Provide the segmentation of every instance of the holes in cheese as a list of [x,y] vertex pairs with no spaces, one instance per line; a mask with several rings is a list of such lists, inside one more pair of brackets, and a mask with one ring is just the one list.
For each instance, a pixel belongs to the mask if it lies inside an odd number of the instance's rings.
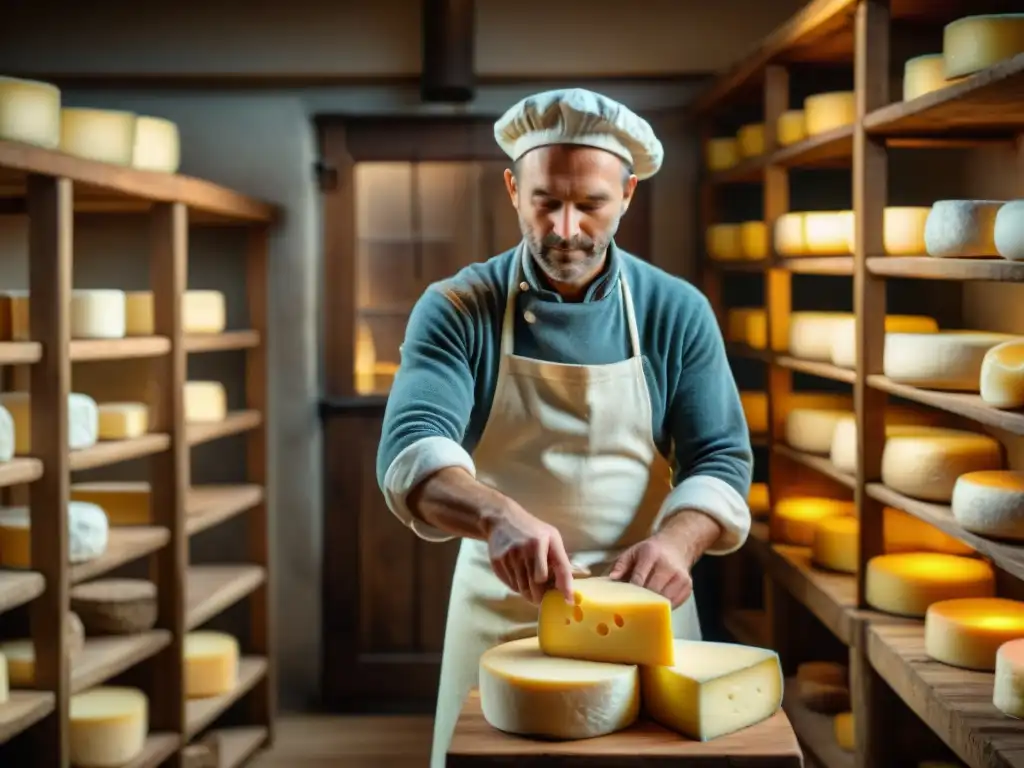
[[176,173],[180,164],[180,141],[177,125],[169,120],[152,116],[137,116],[136,127],[132,158],[132,165],[135,169],[169,173]]
[[721,223],[709,226],[706,233],[706,247],[709,257],[714,260],[733,261],[743,258],[739,224]]
[[850,697],[847,668],[843,665],[832,662],[815,661],[798,664],[796,680],[798,697],[809,710],[826,714],[833,714],[848,710],[850,706]]
[[185,384],[183,393],[185,421],[191,423],[223,421],[227,415],[227,398],[224,386],[220,382],[212,381],[190,381]]
[[701,641],[674,640],[676,664],[667,666],[644,666],[640,671],[645,712],[655,721],[692,739],[703,741],[714,739],[753,725],[773,716],[781,706],[783,690],[783,677],[778,655],[772,650],[736,644]]
[[816,524],[825,518],[837,516],[850,516],[855,514],[855,507],[852,501],[839,500],[821,497],[793,497],[777,501],[771,516],[769,526],[771,539],[776,542],[809,547],[813,544]]
[[993,257],[998,255],[994,241],[995,218],[1004,201],[960,200],[941,200],[933,204],[925,226],[925,242],[927,253],[935,257],[958,258]]
[[985,536],[1003,539],[1024,540],[1024,472],[1008,470],[1004,471],[977,471],[964,474],[957,478],[952,492],[951,505],[953,516],[964,529]]
[[61,111],[61,128],[60,151],[89,160],[126,166],[130,165],[134,154],[136,117],[133,113],[125,111],[64,107]]
[[1024,407],[1024,337],[1001,343],[989,348],[983,356],[979,376],[979,385],[980,395],[983,401],[998,408],[1012,409]]
[[870,606],[887,613],[911,617],[924,617],[930,604],[946,600],[976,597],[993,597],[995,592],[995,578],[993,569],[988,563],[980,559],[937,553],[911,552],[876,556],[868,561],[865,584],[865,600]]
[[[940,422],[942,418],[938,412],[921,409],[913,409],[890,407],[886,412],[885,437],[936,434],[936,429],[941,430],[937,434],[942,434],[942,428],[934,426]],[[833,431],[829,455],[831,463],[840,471],[852,474],[857,472],[857,429],[855,417],[847,416],[837,422]]]
[[734,166],[739,162],[739,148],[737,140],[733,137],[719,137],[707,140],[705,157],[707,168],[712,171],[718,171],[725,170]]
[[98,404],[98,439],[103,440],[122,440],[140,437],[148,432],[148,418],[149,410],[147,405],[143,403],[116,402]]
[[840,312],[798,312],[790,313],[789,325],[788,351],[793,356],[808,360],[827,361],[831,358],[832,339],[834,330],[839,322],[853,317],[850,313]]
[[992,704],[1004,714],[1020,719],[1024,719],[1024,636],[1007,641],[996,650]]
[[1003,598],[990,597],[986,598],[951,599],[932,603],[928,608],[925,617],[925,651],[928,656],[943,663],[963,668],[985,671],[994,670],[997,649],[1005,642],[1024,635],[1024,603]]
[[854,91],[837,91],[817,94],[807,97],[804,102],[804,109],[807,134],[812,136],[824,133],[844,126],[851,125],[855,122],[855,102]]
[[[183,332],[188,334],[221,333],[226,329],[226,302],[223,292],[211,290],[189,290],[184,293],[181,307]],[[126,293],[127,336],[149,336],[154,334],[154,314],[153,293],[149,291],[136,291]]]
[[766,515],[770,512],[770,492],[767,483],[752,483],[749,491],[747,500],[750,511],[754,517],[758,517]]
[[767,345],[767,317],[764,308],[741,307],[728,309],[726,324],[726,340],[733,343],[746,344],[756,349],[765,349]]
[[883,354],[883,369],[886,376],[895,381],[924,388],[972,392],[978,392],[980,385],[980,375],[985,355],[992,348],[1015,337],[1008,334],[977,331],[942,331],[931,333],[886,333]]
[[753,434],[764,433],[768,431],[768,410],[767,393],[754,391],[744,391],[739,394],[749,432]]
[[1009,260],[1024,261],[1024,200],[1014,200],[1006,203],[997,212],[994,227],[994,245],[999,255]]
[[[829,357],[833,365],[852,369],[856,367],[856,318],[846,318],[834,323]],[[917,315],[887,315],[885,319],[885,333],[901,332],[912,333],[936,333],[939,329],[937,321],[933,318]]]
[[[97,558],[106,551],[109,531],[108,520],[103,510],[95,504],[72,500],[68,505],[68,540],[69,562],[74,563],[83,563]],[[8,568],[31,569],[31,531],[29,507],[0,507],[0,565]]]
[[794,449],[808,453],[824,455],[829,453],[832,444],[835,427],[843,419],[851,417],[849,410],[833,410],[806,408],[794,408],[787,413],[785,425],[786,442]]
[[833,720],[833,725],[834,733],[838,746],[845,751],[852,752],[855,748],[855,724],[853,712],[845,712],[836,715]]
[[753,123],[742,126],[738,131],[736,136],[739,155],[743,158],[750,158],[762,155],[765,151],[765,128],[763,123]]
[[148,732],[148,699],[142,691],[126,687],[101,686],[70,697],[69,714],[68,747],[71,763],[76,766],[88,766],[92,768],[119,768],[134,760],[142,753]]
[[943,53],[922,55],[909,59],[905,62],[902,89],[903,100],[908,101],[928,93],[939,90],[947,86]]
[[[98,406],[94,399],[82,393],[71,393],[68,397],[68,449],[78,450],[94,446],[98,439]],[[0,405],[10,413],[14,424],[15,448],[15,456],[32,456],[31,435],[31,412],[30,393],[26,391],[0,392]]]
[[549,590],[541,601],[538,632],[540,647],[547,655],[593,661],[630,664],[669,665],[674,664],[670,601],[659,594],[632,584],[602,577],[579,579],[574,582],[574,605],[567,605],[562,594],[555,590]]
[[754,261],[768,258],[768,233],[766,224],[761,221],[748,221],[740,224],[740,241],[742,254],[744,259]]
[[787,110],[780,115],[776,123],[776,136],[779,146],[790,146],[806,139],[807,133],[805,114],[803,110]]
[[945,76],[951,78],[973,74],[1014,56],[1024,51],[1024,13],[967,16],[945,25],[943,39],[943,51],[945,62]]
[[222,695],[230,692],[237,686],[240,651],[238,641],[230,635],[224,633],[211,631],[194,631],[186,634],[184,640],[185,691],[186,698],[204,698]]
[[479,689],[482,712],[488,723],[499,730],[517,735],[561,739],[584,739],[609,734],[631,726],[638,717],[640,705],[640,682],[637,666],[568,659],[545,655],[535,637],[505,643],[490,649],[481,656],[479,667]]
[[55,86],[46,82],[0,76],[0,140],[14,141],[50,149],[56,149],[60,142],[61,118],[61,91]]
[[957,477],[974,471],[1003,469],[1002,445],[989,436],[966,431],[935,428],[927,434],[894,435],[887,438],[882,454],[881,478],[883,483],[895,491],[917,499],[950,504]]
[[72,500],[95,504],[104,510],[110,525],[118,526],[148,525],[153,523],[150,507],[150,484],[146,482],[120,481],[97,481],[95,482],[72,483],[70,487],[70,496]]

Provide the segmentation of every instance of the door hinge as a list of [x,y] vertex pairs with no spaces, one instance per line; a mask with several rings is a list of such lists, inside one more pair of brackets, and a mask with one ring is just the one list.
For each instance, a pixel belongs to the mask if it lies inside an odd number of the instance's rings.
[[338,178],[337,168],[322,161],[316,161],[314,164],[314,172],[317,183],[321,191],[327,192],[337,190]]

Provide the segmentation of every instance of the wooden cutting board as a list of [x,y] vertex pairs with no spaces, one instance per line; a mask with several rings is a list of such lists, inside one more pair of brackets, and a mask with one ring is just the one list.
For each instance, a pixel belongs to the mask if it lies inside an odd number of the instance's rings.
[[465,702],[447,755],[446,768],[481,768],[485,766],[527,766],[551,768],[609,768],[613,766],[675,766],[685,768],[803,768],[802,754],[790,723],[782,710],[766,721],[741,731],[706,742],[692,741],[653,723],[641,720],[629,729],[606,736],[583,740],[556,742],[522,738],[498,731],[486,722],[481,711],[478,691],[474,689]]

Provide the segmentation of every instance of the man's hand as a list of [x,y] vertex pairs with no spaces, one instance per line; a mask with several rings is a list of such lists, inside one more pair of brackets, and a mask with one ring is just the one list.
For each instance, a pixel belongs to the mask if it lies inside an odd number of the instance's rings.
[[487,539],[492,568],[500,580],[534,604],[539,604],[545,592],[554,585],[570,604],[573,600],[573,584],[572,569],[560,535],[557,529],[533,516],[511,500],[502,513],[490,524]]

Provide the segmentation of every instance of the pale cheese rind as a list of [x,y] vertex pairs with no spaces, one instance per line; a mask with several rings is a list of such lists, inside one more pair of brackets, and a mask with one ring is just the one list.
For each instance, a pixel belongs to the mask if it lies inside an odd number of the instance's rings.
[[945,64],[944,55],[940,53],[922,55],[907,60],[904,65],[904,72],[902,88],[903,100],[908,101],[923,95],[946,87]]
[[120,402],[98,403],[98,436],[100,440],[123,440],[141,437],[148,432],[149,407],[143,403]]
[[186,634],[184,640],[185,691],[186,698],[205,698],[227,694],[236,688],[238,682],[240,651],[238,640],[226,633],[211,631],[194,631]]
[[72,291],[70,319],[70,332],[72,338],[85,339],[115,339],[124,337],[126,328],[125,313],[125,291],[110,289],[81,289]]
[[928,216],[924,231],[926,249],[929,256],[947,258],[970,258],[993,257],[998,255],[994,241],[995,221],[997,213],[1004,201],[971,200],[941,200],[934,203]]
[[838,211],[811,211],[803,213],[804,237],[804,255],[818,256],[843,255],[852,252],[854,232],[854,213],[850,210]]
[[961,77],[981,71],[1024,51],[1024,13],[1009,14],[991,14],[967,16],[945,25],[943,37],[943,51],[945,63],[945,74],[947,78]]
[[1006,259],[1016,261],[1024,261],[1024,199],[1008,201],[997,211],[994,227],[994,245],[999,255]]
[[924,388],[978,393],[980,386],[980,374],[986,353],[992,348],[1015,337],[1009,334],[978,331],[942,331],[928,333],[886,333],[883,354],[883,372],[889,378],[898,382]]
[[149,727],[148,714],[149,704],[146,696],[141,690],[125,687],[102,686],[71,696],[69,706],[68,749],[72,765],[84,768],[119,768],[136,759],[144,749]]
[[1024,407],[1024,338],[1017,339],[1001,343],[988,349],[983,357],[979,377],[979,392],[983,401],[997,408],[1012,409]]
[[132,164],[136,169],[168,173],[176,173],[180,165],[180,140],[177,125],[171,121],[163,118],[151,116],[138,116],[136,123],[135,142],[133,147]]
[[482,713],[488,723],[499,730],[516,735],[568,740],[590,738],[610,734],[630,726],[637,720],[640,708],[640,684],[638,668],[634,665],[604,663],[554,657],[542,653],[537,637],[503,643],[485,652],[479,662],[479,690]]
[[19,142],[49,149],[56,149],[60,143],[61,131],[61,91],[50,83],[24,79],[0,76],[0,140]]
[[694,740],[708,741],[759,723],[774,715],[781,707],[784,682],[778,654],[773,650],[736,644],[702,641],[674,640],[676,664],[668,666],[641,666],[641,684],[645,711],[653,720]]
[[126,111],[64,107],[61,111],[61,132],[60,151],[89,160],[125,166],[130,166],[134,152],[136,115]]
[[964,529],[985,536],[1000,539],[1024,540],[1024,472],[1009,470],[999,471],[978,471],[959,475],[952,491],[951,506],[953,516]]
[[925,651],[929,657],[945,664],[962,668],[983,671],[994,671],[997,650],[1005,642],[1024,635],[1024,602],[994,597],[945,600],[933,603],[928,607],[924,621]]
[[804,214],[800,212],[788,212],[779,216],[775,221],[773,233],[774,249],[779,256],[786,257],[796,257],[807,255],[808,251],[804,231]]
[[[197,290],[187,290],[182,296],[182,332],[189,334],[210,334],[223,332],[226,327],[226,300],[223,292],[212,290]],[[152,291],[133,291],[126,294],[126,332],[128,336],[149,336],[154,334],[154,299]]]
[[856,118],[855,95],[853,91],[838,91],[817,94],[807,97],[803,103],[807,132],[809,136],[814,136],[849,125],[853,124]]
[[806,139],[807,137],[806,117],[803,110],[787,110],[780,115],[776,123],[776,136],[779,146],[790,146]]
[[852,501],[841,500],[822,497],[791,497],[775,501],[769,524],[770,537],[773,542],[809,547],[813,544],[816,526],[819,521],[833,516],[851,516],[855,514],[855,507]]
[[9,411],[0,404],[0,462],[7,462],[14,458],[16,446],[16,429],[13,417]]
[[[852,369],[856,367],[856,318],[852,317],[836,322],[833,328],[830,351],[830,359],[833,365]],[[913,333],[934,333],[939,331],[938,323],[934,318],[918,315],[886,315],[884,329],[887,334],[896,332]]]
[[223,421],[227,415],[227,395],[222,383],[214,381],[190,381],[185,384],[183,393],[185,420],[190,423],[205,423]]
[[818,455],[827,455],[831,447],[836,426],[839,422],[853,415],[847,410],[804,408],[794,407],[786,414],[785,430],[786,442],[795,450]]
[[[72,393],[68,395],[68,449],[79,450],[95,445],[98,439],[99,416],[97,402],[86,394]],[[14,422],[15,444],[15,456],[32,456],[31,433],[31,394],[25,390],[0,393],[0,405],[9,412]]]
[[893,490],[916,499],[950,504],[957,478],[966,473],[984,470],[998,470],[1003,468],[1003,450],[1001,444],[990,436],[966,431],[937,429],[926,434],[896,435],[888,437],[882,452],[881,471],[882,482]]
[[[892,407],[886,410],[885,437],[946,434],[942,427],[937,426],[941,420],[939,412],[920,409],[911,409]],[[836,423],[829,452],[830,461],[836,469],[849,474],[857,474],[857,427],[855,417],[847,416]]]
[[876,556],[868,561],[865,582],[865,601],[876,610],[896,615],[923,618],[931,604],[942,601],[963,598],[993,597],[995,593],[995,575],[991,566],[984,560],[941,553],[911,552]]
[[997,649],[993,682],[993,705],[1005,715],[1024,720],[1024,636],[1007,641]]
[[833,333],[838,323],[853,317],[851,313],[843,312],[798,311],[790,313],[788,348],[789,354],[802,359],[816,361],[829,361],[831,354]]

